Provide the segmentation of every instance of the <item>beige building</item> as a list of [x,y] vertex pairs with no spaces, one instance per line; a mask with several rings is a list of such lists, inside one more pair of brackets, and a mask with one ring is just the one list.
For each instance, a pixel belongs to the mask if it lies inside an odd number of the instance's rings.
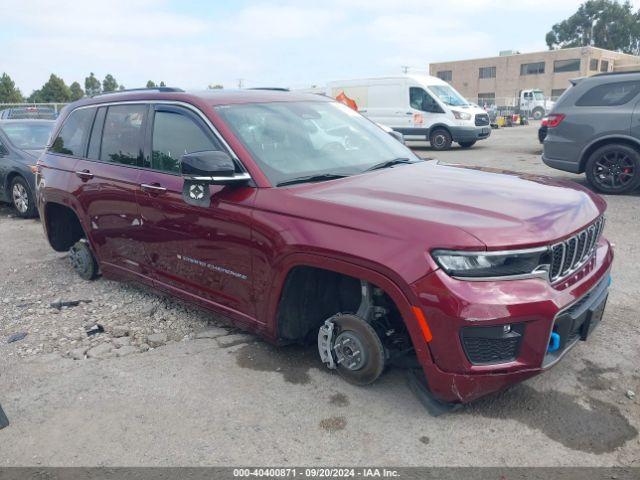
[[593,47],[578,47],[522,54],[518,52],[508,51],[500,52],[500,56],[478,59],[433,63],[429,67],[430,74],[447,81],[466,98],[479,104],[514,105],[522,89],[541,89],[548,98],[556,99],[568,87],[570,79],[604,72],[640,69],[640,57]]

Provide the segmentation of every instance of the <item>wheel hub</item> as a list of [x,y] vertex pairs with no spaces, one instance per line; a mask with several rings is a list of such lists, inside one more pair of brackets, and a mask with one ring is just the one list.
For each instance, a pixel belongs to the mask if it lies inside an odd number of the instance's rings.
[[29,201],[27,192],[23,185],[17,183],[13,186],[12,195],[13,201],[16,208],[21,213],[25,213],[28,209],[29,205]]
[[359,370],[366,364],[366,357],[365,350],[359,338],[352,331],[346,331],[337,336],[334,346],[334,352],[335,352],[338,364],[350,370]]

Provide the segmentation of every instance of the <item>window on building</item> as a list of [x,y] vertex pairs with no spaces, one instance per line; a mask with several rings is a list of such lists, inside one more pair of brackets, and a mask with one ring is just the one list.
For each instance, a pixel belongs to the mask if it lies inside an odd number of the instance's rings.
[[452,72],[451,70],[448,70],[444,71],[438,71],[437,73],[437,77],[445,81],[452,81]]
[[576,106],[617,106],[627,103],[636,97],[640,91],[640,82],[636,81],[632,82],[618,82],[605,84],[594,87],[588,91],[576,102]]
[[493,92],[489,93],[479,93],[478,96],[478,102],[477,102],[480,107],[495,105],[495,94],[496,93]]
[[521,64],[520,75],[526,75],[545,74],[545,62],[537,62],[534,63]]
[[147,105],[121,105],[108,107],[103,132],[100,159],[104,161],[128,165],[140,166],[142,162],[143,130],[147,109]]
[[609,70],[609,61],[607,60],[601,60],[600,65],[600,72],[608,72]]
[[589,71],[597,71],[598,69],[599,64],[599,60],[595,58],[592,58],[590,61]]
[[66,120],[56,139],[53,142],[50,151],[54,153],[76,156],[85,156],[84,148],[86,138],[92,125],[93,116],[96,110],[92,108],[86,108],[73,111]]
[[551,99],[554,101],[558,99],[566,90],[567,89],[552,89],[551,94]]
[[479,70],[479,77],[480,79],[491,78],[495,78],[496,76],[496,68],[497,67],[494,66],[490,67],[480,67]]
[[554,72],[565,72],[580,71],[580,58],[575,59],[571,59],[559,60],[554,61]]

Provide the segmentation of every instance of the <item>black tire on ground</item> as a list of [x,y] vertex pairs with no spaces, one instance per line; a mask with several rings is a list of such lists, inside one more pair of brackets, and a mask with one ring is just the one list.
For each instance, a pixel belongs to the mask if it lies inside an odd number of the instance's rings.
[[22,218],[32,218],[37,216],[37,211],[34,196],[26,180],[22,177],[16,175],[11,182],[9,192],[13,208],[18,216]]
[[470,148],[474,145],[475,145],[476,141],[469,141],[467,142],[458,142],[460,146],[460,147],[465,149]]
[[441,128],[437,128],[431,132],[429,139],[431,146],[434,150],[447,150],[451,147],[452,139],[451,134],[445,129]]
[[69,258],[74,269],[79,276],[85,280],[93,280],[98,277],[99,269],[97,261],[87,241],[81,238],[69,251]]
[[633,191],[640,186],[640,153],[633,148],[622,144],[608,144],[594,151],[587,160],[585,171],[588,182],[597,191],[608,194],[620,194]]
[[[357,385],[366,385],[374,382],[382,373],[385,367],[385,352],[381,341],[373,327],[360,317],[352,314],[345,314],[334,317],[334,324],[336,328],[334,335],[334,347],[340,348],[339,341],[346,339],[351,340],[341,348],[347,348],[353,351],[358,351],[362,349],[361,365],[356,369],[351,368],[344,362],[338,365],[337,370],[340,375],[350,383]],[[335,350],[337,356],[339,352]]]
[[539,120],[543,117],[545,112],[543,109],[539,108],[535,109],[534,109],[532,113],[532,116],[534,120]]

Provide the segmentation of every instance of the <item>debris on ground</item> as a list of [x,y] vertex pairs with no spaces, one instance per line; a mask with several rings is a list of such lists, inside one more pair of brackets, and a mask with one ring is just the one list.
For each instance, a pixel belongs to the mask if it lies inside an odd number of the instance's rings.
[[104,329],[102,325],[98,324],[95,324],[86,329],[86,333],[88,337],[89,336],[95,335],[99,333],[104,333]]
[[632,400],[635,398],[635,392],[634,392],[631,390],[627,390],[626,395],[626,397]]
[[0,406],[0,429],[2,429],[8,426],[9,424],[8,418],[3,410],[1,404]]
[[13,343],[19,341],[23,339],[27,336],[27,332],[19,332],[9,336],[7,339],[7,343]]
[[60,310],[63,308],[76,307],[80,305],[82,303],[90,303],[93,301],[91,300],[78,300],[64,301],[60,299],[56,299],[54,302],[50,303],[51,308],[56,308],[54,309]]

